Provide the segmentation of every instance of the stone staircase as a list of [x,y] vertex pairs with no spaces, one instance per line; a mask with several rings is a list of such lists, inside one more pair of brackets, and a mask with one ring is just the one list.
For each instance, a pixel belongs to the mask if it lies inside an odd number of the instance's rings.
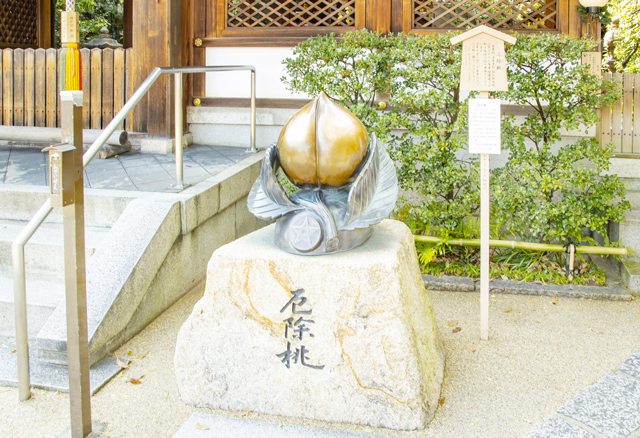
[[[63,237],[62,224],[52,223],[46,223],[38,229],[25,248],[25,267],[27,274],[26,282],[27,292],[27,313],[29,333],[29,339],[34,340],[40,330],[60,302],[64,300],[64,274]],[[13,282],[11,266],[11,244],[28,223],[24,221],[0,219],[0,309],[0,339],[8,340],[14,337],[15,331],[15,324],[12,311],[14,298],[13,291]],[[98,226],[87,226],[85,231],[86,253],[86,259],[88,262],[100,243],[109,231],[110,227]]]
[[[85,223],[88,324],[92,393],[98,389],[120,369],[112,356],[113,351],[140,331],[183,295],[204,281],[208,261],[215,249],[263,225],[247,210],[246,199],[252,185],[259,175],[262,152],[247,157],[216,175],[178,193],[162,193],[85,189]],[[66,325],[62,217],[60,209],[54,210],[25,247],[27,311],[30,354],[31,382],[33,386],[65,391],[68,384],[66,373]],[[48,187],[9,185],[0,185],[0,385],[15,385],[17,381],[13,284],[11,261],[11,244],[37,210],[48,197]]]

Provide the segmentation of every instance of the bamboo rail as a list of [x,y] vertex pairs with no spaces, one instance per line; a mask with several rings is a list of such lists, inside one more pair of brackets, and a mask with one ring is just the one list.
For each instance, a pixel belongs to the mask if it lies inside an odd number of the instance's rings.
[[[490,247],[495,247],[521,249],[536,251],[565,252],[565,247],[561,245],[546,244],[505,240],[500,240],[490,239]],[[576,246],[576,253],[625,256],[629,255],[632,251],[625,247],[619,248],[588,246]],[[475,247],[480,247],[480,239],[450,239],[445,242],[451,245]],[[432,243],[436,243],[444,241],[445,239],[429,236],[420,236],[414,235],[415,242]]]

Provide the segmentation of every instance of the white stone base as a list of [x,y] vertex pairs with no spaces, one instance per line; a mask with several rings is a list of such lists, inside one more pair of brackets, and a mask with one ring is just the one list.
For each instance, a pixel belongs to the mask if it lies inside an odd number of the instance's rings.
[[[201,407],[282,415],[400,429],[421,429],[432,419],[439,400],[444,364],[444,352],[434,313],[421,280],[413,239],[407,227],[399,222],[387,220],[375,227],[372,237],[361,247],[342,253],[313,257],[288,254],[275,248],[273,241],[274,225],[262,229],[218,249],[209,261],[205,294],[181,329],[178,337],[175,358],[176,375],[183,402]],[[289,317],[296,321],[301,317],[309,332],[303,332],[302,339],[294,338],[295,326],[284,331]],[[292,354],[287,368],[284,354],[289,342]],[[286,304],[291,300],[299,302],[295,310],[311,312],[292,314],[293,306]],[[304,362],[294,354],[304,346]],[[304,289],[297,299],[291,292]]]

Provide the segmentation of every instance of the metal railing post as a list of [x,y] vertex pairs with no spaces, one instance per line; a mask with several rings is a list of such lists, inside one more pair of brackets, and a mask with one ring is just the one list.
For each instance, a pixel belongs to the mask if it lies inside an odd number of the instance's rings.
[[247,152],[255,153],[257,151],[256,146],[256,83],[255,85],[256,74],[255,70],[251,70],[251,99],[250,103],[251,107],[250,122],[250,147]]
[[[255,137],[256,116],[255,67],[250,65],[236,65],[234,66],[175,67],[156,67],[143,82],[85,153],[82,158],[82,167],[86,168],[108,139],[158,78],[161,74],[174,74],[176,79],[175,88],[176,112],[176,168],[177,184],[182,188],[186,187],[183,180],[183,158],[182,143],[183,133],[182,94],[182,79],[183,73],[202,73],[218,71],[228,71],[251,70],[251,134],[249,152],[257,152]],[[12,258],[14,289],[16,336],[16,350],[18,362],[18,379],[19,397],[22,402],[31,398],[30,385],[28,334],[26,304],[26,288],[24,254],[24,247],[52,210],[50,199],[47,200],[38,211],[14,241],[12,245]]]
[[29,355],[28,340],[27,317],[26,290],[25,279],[24,246],[12,245],[12,253],[14,276],[14,302],[16,333],[16,348],[17,358],[19,401],[25,401],[31,397],[30,386],[30,376]]
[[176,168],[176,184],[171,188],[178,189],[183,189],[189,185],[188,183],[184,184],[183,173],[183,113],[182,102],[183,92],[182,81],[183,75],[182,71],[179,71],[174,74],[175,86],[175,146]]

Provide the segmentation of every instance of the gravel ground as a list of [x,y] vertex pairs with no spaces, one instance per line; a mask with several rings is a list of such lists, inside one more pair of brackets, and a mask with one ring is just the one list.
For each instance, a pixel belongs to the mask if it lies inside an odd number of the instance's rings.
[[[355,430],[400,438],[445,437],[519,437],[550,415],[582,389],[595,381],[640,349],[640,301],[623,302],[508,295],[496,295],[491,298],[490,341],[479,342],[479,294],[429,291],[443,336],[446,350],[446,365],[441,404],[432,423],[423,431],[402,432],[255,414],[251,412],[226,412],[195,408],[181,403],[173,371],[173,357],[178,330],[203,292],[201,287],[182,299],[117,352],[119,357],[131,360],[131,366],[119,374],[92,398],[92,419],[108,425],[104,437],[172,437],[193,411],[345,430]],[[69,399],[67,394],[34,389],[32,400],[19,403],[17,389],[0,387],[0,437],[57,438],[69,424]],[[130,383],[130,378],[139,378],[139,384]]]

